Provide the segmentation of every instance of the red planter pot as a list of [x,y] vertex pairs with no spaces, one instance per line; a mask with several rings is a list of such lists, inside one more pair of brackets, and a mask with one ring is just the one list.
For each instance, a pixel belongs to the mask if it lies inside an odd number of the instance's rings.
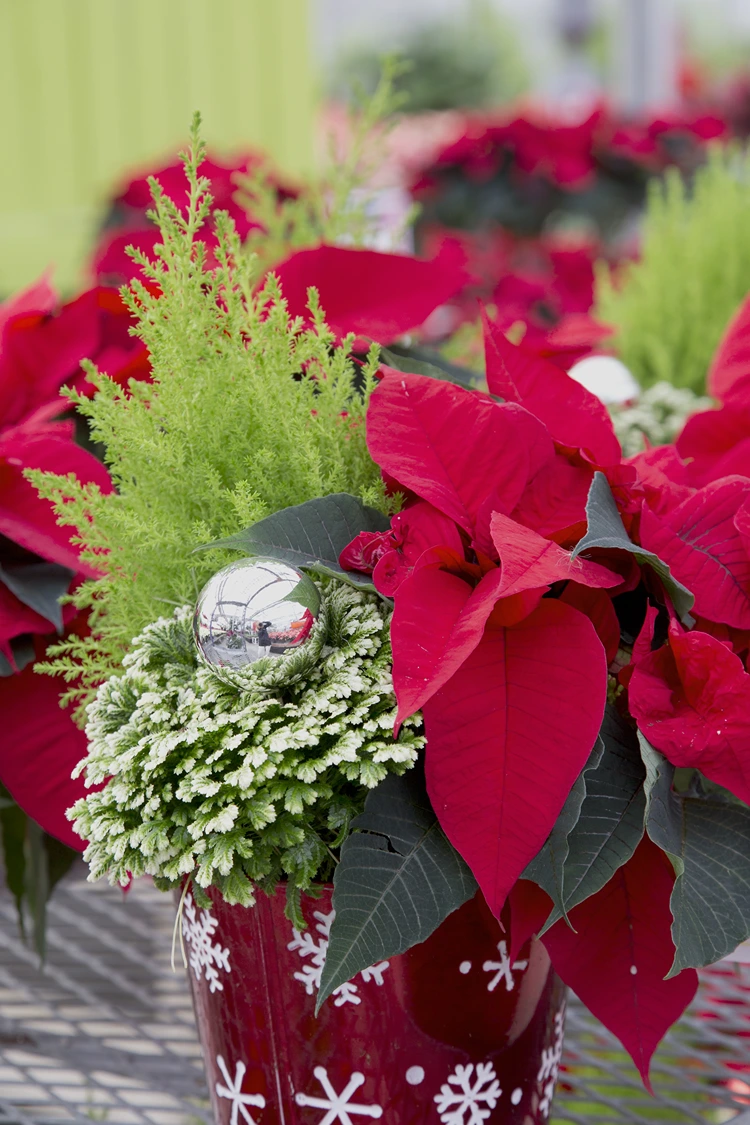
[[214,895],[212,911],[201,911],[187,895],[182,924],[195,1008],[217,1125],[362,1125],[380,1118],[389,1125],[540,1125],[548,1120],[562,1047],[565,992],[540,942],[529,943],[511,964],[502,931],[479,896],[454,913],[420,946],[366,970],[336,992],[315,1017],[315,998],[332,915],[330,888],[321,899],[304,901],[309,929],[298,935],[284,916],[284,895],[260,896],[255,908],[229,907]]

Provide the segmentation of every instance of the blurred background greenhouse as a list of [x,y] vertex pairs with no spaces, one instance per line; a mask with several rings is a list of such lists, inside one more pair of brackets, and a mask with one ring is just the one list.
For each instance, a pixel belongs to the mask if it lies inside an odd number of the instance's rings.
[[[409,166],[394,178],[403,185],[415,165],[458,132],[450,113],[497,114],[524,105],[574,121],[603,99],[622,114],[711,111],[742,135],[750,125],[750,98],[744,78],[750,55],[750,6],[743,0],[440,0],[378,0],[377,4],[350,0],[225,0],[219,22],[210,0],[128,0],[5,0],[0,4],[5,170],[0,193],[0,291],[5,293],[32,280],[52,259],[58,283],[68,290],[81,280],[88,248],[112,194],[128,172],[164,164],[184,140],[192,111],[200,107],[211,148],[223,152],[247,145],[266,151],[286,175],[300,176],[318,164],[332,119],[357,88],[374,89],[383,53],[398,52],[410,64],[398,83],[406,116],[430,117],[401,135]],[[641,197],[639,184],[617,184],[615,207]]]

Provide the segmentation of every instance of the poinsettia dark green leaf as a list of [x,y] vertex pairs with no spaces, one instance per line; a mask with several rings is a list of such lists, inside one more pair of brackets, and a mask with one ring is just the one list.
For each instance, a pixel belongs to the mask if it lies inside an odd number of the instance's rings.
[[6,885],[15,901],[19,922],[23,930],[22,904],[25,896],[26,880],[26,868],[25,845],[27,817],[4,788],[0,785],[0,864]]
[[446,917],[474,895],[478,886],[465,862],[448,841],[429,802],[422,772],[415,768],[401,778],[390,775],[368,795],[363,813],[353,821],[353,831],[344,843],[334,877],[333,904],[335,915],[318,996],[318,1007],[339,986],[373,964],[396,955],[425,940]]
[[603,472],[596,472],[590,488],[586,506],[587,522],[587,532],[573,550],[573,558],[590,549],[616,549],[629,551],[641,565],[648,565],[657,574],[670,597],[677,613],[688,625],[694,624],[689,612],[694,604],[694,595],[672,575],[669,566],[656,555],[631,541],[628,536],[606,477]]
[[361,532],[386,531],[390,525],[388,518],[378,511],[365,505],[356,497],[343,493],[337,493],[283,509],[237,534],[202,546],[196,549],[227,548],[241,550],[247,555],[273,558],[300,568],[335,577],[361,589],[375,591],[370,576],[343,570],[339,565],[339,554]]
[[67,872],[78,857],[78,853],[49,835],[19,807],[4,787],[0,784],[0,867],[7,886],[15,901],[21,934],[25,939],[28,933],[41,960],[45,958],[47,905],[54,887]]
[[[563,904],[565,913],[587,899],[606,885],[617,870],[631,858],[644,833],[645,799],[643,787],[645,768],[641,759],[635,729],[609,704],[606,709],[600,733],[604,748],[598,766],[585,772],[586,793],[576,825],[567,837],[568,852],[563,871]],[[558,906],[552,912],[545,926],[545,931],[565,914]]]
[[414,374],[424,375],[446,381],[452,382],[467,389],[477,390],[484,387],[484,379],[481,374],[450,362],[440,355],[427,349],[415,347],[403,347],[392,345],[390,348],[380,348],[380,356],[382,363],[396,370]]
[[0,651],[0,677],[9,677],[21,671],[36,658],[34,643],[31,634],[24,634],[20,636],[12,638],[9,644],[12,655],[12,662]]
[[578,821],[587,792],[586,775],[598,767],[604,752],[604,742],[599,736],[588,762],[574,784],[562,810],[544,846],[523,872],[521,878],[531,880],[547,892],[558,911],[567,918],[564,900],[564,871],[569,852],[568,838]]
[[62,611],[59,599],[68,591],[73,574],[70,569],[53,563],[45,562],[34,562],[17,565],[0,566],[0,583],[4,584],[21,602],[49,621],[54,628],[61,632],[63,627]]
[[750,936],[750,808],[712,792],[707,794],[697,790],[682,796],[673,790],[674,767],[639,733],[639,740],[646,769],[647,831],[652,841],[668,854],[675,869],[676,877],[670,903],[673,918],[672,935],[675,946],[675,957],[669,976],[675,976],[684,968],[706,966],[724,957]]

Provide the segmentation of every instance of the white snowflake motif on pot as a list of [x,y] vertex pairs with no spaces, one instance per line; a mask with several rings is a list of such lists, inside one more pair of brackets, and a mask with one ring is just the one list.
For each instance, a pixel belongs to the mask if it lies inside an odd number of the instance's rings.
[[218,920],[205,908],[198,914],[192,895],[187,894],[184,903],[182,926],[182,931],[186,942],[189,947],[189,961],[197,981],[201,979],[204,973],[211,992],[222,991],[224,987],[219,974],[219,970],[228,973],[232,970],[229,963],[230,951],[212,940],[218,925]]
[[236,1063],[234,1080],[230,1076],[224,1058],[219,1054],[216,1059],[217,1066],[225,1082],[216,1082],[215,1087],[217,1097],[231,1101],[230,1125],[238,1125],[238,1117],[241,1115],[247,1125],[257,1125],[248,1111],[247,1105],[261,1109],[265,1108],[266,1102],[264,1095],[242,1093],[242,1085],[246,1071],[246,1065],[241,1061]]
[[455,1069],[434,1099],[443,1125],[479,1125],[488,1118],[495,1107],[502,1092],[494,1067],[492,1063],[478,1063],[475,1068],[473,1064],[464,1065],[458,1064]]
[[[307,995],[313,995],[318,992],[329,943],[330,928],[335,917],[335,911],[326,914],[315,910],[314,916],[317,920],[315,928],[321,936],[318,940],[308,931],[301,932],[293,928],[293,941],[288,944],[288,950],[297,951],[301,959],[309,957],[310,961],[303,965],[300,972],[294,972],[294,978],[304,984]],[[335,1006],[340,1007],[346,1003],[361,1004],[358,986],[349,981],[336,988],[332,994]],[[378,986],[384,985],[383,973],[389,968],[389,961],[383,961],[362,971],[360,975],[364,983],[372,981]]]
[[539,1108],[541,1114],[545,1116],[549,1115],[551,1108],[558,1075],[559,1067],[562,1058],[564,1035],[564,1010],[555,1014],[555,1044],[551,1047],[542,1051],[542,1060],[537,1077],[540,1087],[541,1098]]
[[506,991],[513,991],[515,984],[513,973],[525,971],[528,966],[528,960],[519,960],[511,963],[505,941],[500,941],[497,946],[500,957],[499,961],[486,960],[483,965],[483,970],[494,974],[487,986],[487,990],[491,992],[497,987],[501,980],[505,980]]
[[356,1115],[377,1119],[382,1116],[383,1111],[380,1105],[364,1105],[351,1102],[350,1097],[367,1081],[361,1072],[353,1072],[348,1083],[341,1094],[336,1094],[325,1067],[317,1066],[313,1072],[323,1089],[325,1097],[316,1097],[297,1092],[294,1099],[298,1105],[322,1109],[327,1111],[317,1125],[330,1125],[337,1120],[343,1125],[353,1125],[350,1115]]

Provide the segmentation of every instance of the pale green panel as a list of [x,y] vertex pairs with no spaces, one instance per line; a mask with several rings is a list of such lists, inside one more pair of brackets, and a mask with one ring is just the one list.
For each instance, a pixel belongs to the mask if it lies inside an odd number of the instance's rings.
[[168,158],[185,142],[193,110],[201,110],[208,145],[222,150],[262,146],[282,170],[293,176],[309,171],[313,155],[314,91],[309,45],[307,0],[107,0],[0,0],[0,96],[3,107],[3,174],[0,178],[0,296],[28,283],[53,263],[58,284],[68,290],[84,280],[84,266],[107,195],[127,174]]

